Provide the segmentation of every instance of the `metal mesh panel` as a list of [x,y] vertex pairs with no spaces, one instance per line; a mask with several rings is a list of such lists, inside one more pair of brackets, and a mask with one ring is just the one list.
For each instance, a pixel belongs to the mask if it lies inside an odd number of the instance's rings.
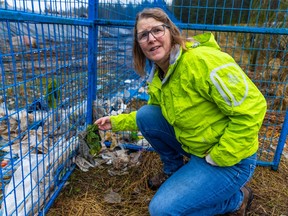
[[[190,37],[196,34],[208,31],[213,33],[222,50],[230,54],[253,81],[264,95],[268,104],[268,111],[259,135],[258,164],[277,169],[281,155],[287,156],[287,147],[288,119],[287,115],[288,93],[287,44],[288,40],[287,17],[287,1],[269,1],[263,0],[243,1],[202,1],[198,0],[192,1],[177,0],[171,1],[149,0],[143,1],[114,1],[110,0],[92,1],[26,1],[1,0],[0,5],[0,145],[1,215],[29,215],[45,213],[59,192],[75,167],[74,160],[78,146],[78,133],[86,129],[87,125],[100,116],[109,115],[135,110],[147,102],[148,97],[146,92],[145,79],[140,77],[134,72],[132,55],[133,27],[136,13],[146,7],[159,7],[165,10],[182,31],[184,36]],[[124,144],[129,148],[138,149],[147,144],[143,142],[134,143],[127,139]],[[124,137],[127,132],[122,132]]]
[[2,215],[31,215],[42,211],[43,207],[54,197],[61,188],[74,167],[73,160],[78,144],[77,131],[85,129],[86,125],[87,95],[88,78],[87,80],[88,60],[87,27],[78,25],[50,24],[1,19],[0,25],[1,31],[0,60],[1,64],[0,89],[0,159],[2,167],[0,171],[1,181],[1,207]]

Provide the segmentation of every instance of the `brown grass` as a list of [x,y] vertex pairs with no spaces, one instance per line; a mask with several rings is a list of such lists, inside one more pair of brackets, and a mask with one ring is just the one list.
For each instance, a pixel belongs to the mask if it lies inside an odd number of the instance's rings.
[[[155,152],[144,152],[141,159],[142,163],[139,166],[130,168],[127,175],[111,177],[107,172],[111,165],[106,165],[101,168],[90,169],[87,173],[77,169],[74,171],[67,186],[62,191],[48,212],[47,216],[78,216],[82,215],[97,216],[143,216],[148,215],[148,206],[149,202],[153,196],[154,192],[148,189],[146,184],[148,177],[158,172],[161,168],[161,163],[158,156]],[[288,159],[282,158],[278,171],[274,171],[267,167],[257,167],[255,174],[249,185],[253,189],[255,196],[251,209],[248,215],[253,216],[281,216],[288,215]],[[105,201],[105,194],[111,190],[121,195],[121,202],[112,204]]]

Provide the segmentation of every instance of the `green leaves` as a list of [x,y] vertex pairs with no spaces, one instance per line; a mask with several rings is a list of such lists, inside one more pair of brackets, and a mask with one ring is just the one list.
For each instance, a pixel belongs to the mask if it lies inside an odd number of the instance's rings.
[[92,156],[94,156],[98,154],[100,152],[101,148],[101,140],[98,129],[98,126],[94,124],[90,125],[88,125],[86,130],[87,134],[86,135],[85,140],[90,149],[89,152]]
[[51,108],[56,108],[58,103],[60,99],[60,91],[59,86],[56,79],[49,78],[48,80],[48,84],[46,92],[46,96],[48,101],[48,106]]
[[136,141],[137,142],[139,140],[138,133],[137,131],[132,131],[130,135],[131,142],[132,141]]

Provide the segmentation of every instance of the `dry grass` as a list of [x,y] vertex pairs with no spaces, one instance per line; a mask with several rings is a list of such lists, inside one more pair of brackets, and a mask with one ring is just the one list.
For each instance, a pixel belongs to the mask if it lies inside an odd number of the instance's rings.
[[253,178],[250,182],[250,186],[254,189],[255,197],[250,214],[250,215],[280,216],[288,215],[288,160],[283,158],[277,171],[273,171],[266,167],[257,167],[255,174]]
[[[149,176],[157,172],[161,169],[161,163],[158,156],[155,152],[144,152],[141,159],[142,163],[138,166],[129,169],[129,174],[121,176],[110,176],[107,171],[111,167],[107,165],[102,168],[94,168],[87,172],[83,172],[77,168],[69,180],[70,183],[64,188],[47,214],[49,216],[71,216],[69,215],[78,216],[82,215],[97,216],[143,216],[148,215],[148,206],[149,202],[153,196],[154,192],[148,189],[146,183]],[[254,177],[249,184],[252,188],[255,194],[255,198],[251,207],[250,216],[281,216],[288,215],[288,159],[282,158],[278,171],[273,171],[269,168],[265,167],[257,167]],[[121,202],[112,204],[105,202],[105,194],[110,190],[112,190],[121,196]]]

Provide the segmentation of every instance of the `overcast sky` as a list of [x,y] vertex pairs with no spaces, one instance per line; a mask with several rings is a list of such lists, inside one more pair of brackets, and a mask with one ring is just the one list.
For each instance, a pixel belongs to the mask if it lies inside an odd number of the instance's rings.
[[76,1],[71,2],[65,1],[61,1],[63,2],[57,1],[29,0],[22,1],[16,0],[7,0],[8,4],[14,8],[16,7],[22,9],[28,9],[30,10],[34,9],[34,11],[40,11],[40,7],[42,12],[46,11],[45,10],[45,8],[53,10],[57,9],[58,11],[65,10],[65,8],[77,8],[82,6],[86,6],[88,4],[84,2],[86,1],[80,1],[82,2]]
[[[71,9],[72,8],[78,8],[82,6],[87,7],[88,5],[88,0],[73,0],[69,1],[65,0],[18,0],[6,0],[10,6],[14,8],[16,7],[22,9],[26,9],[33,10],[39,12],[41,8],[42,13],[43,12],[45,11],[45,8],[49,8],[52,10],[63,11],[67,8]],[[99,2],[105,2],[109,3],[121,1],[119,2],[123,4],[128,4],[129,2],[136,3],[140,2],[142,0],[99,0]],[[173,0],[168,0],[165,2],[170,2]],[[1,2],[4,0],[0,0]]]

